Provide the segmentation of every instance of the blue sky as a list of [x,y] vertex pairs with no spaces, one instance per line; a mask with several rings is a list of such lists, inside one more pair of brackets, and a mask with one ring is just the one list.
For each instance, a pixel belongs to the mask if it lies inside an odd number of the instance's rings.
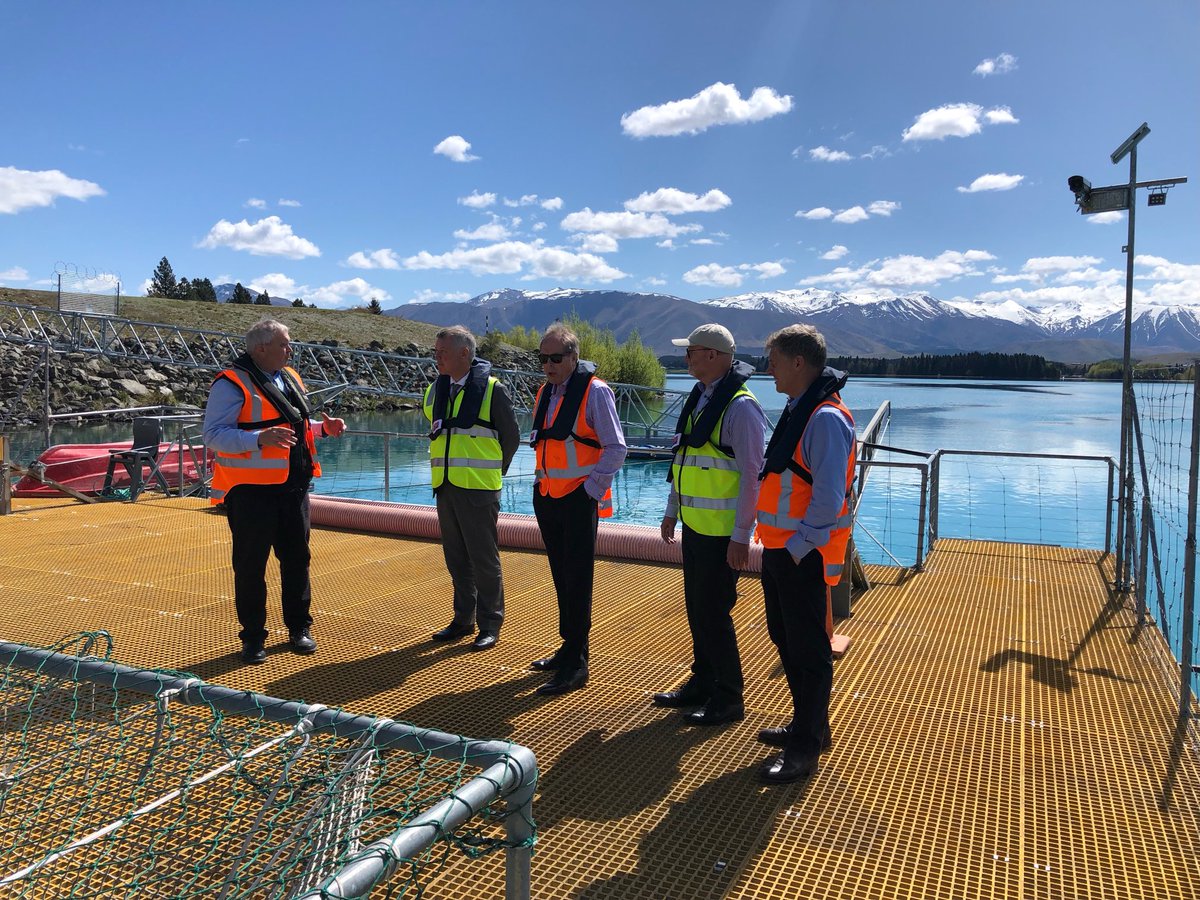
[[1200,306],[1200,5],[1191,0],[1052,2],[726,2],[658,0],[591,2],[209,2],[5,3],[0,8],[4,126],[0,149],[0,285],[47,288],[57,262],[120,275],[124,293],[141,293],[160,257],[168,256],[177,275],[230,281],[331,307],[467,298],[492,289],[569,287],[663,292],[698,300],[752,291],[798,289],[926,291],[938,298],[1088,306],[1114,305],[1124,296],[1125,218],[1077,215],[1065,179],[1078,172],[1099,186],[1128,180],[1128,164],[1112,165],[1108,154],[1145,120],[1153,131],[1140,146],[1139,180],[1188,176],[1161,207],[1137,206],[1138,300]]

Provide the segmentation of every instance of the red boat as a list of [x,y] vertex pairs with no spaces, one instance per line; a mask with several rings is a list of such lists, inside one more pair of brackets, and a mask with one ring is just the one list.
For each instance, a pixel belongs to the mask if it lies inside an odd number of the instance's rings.
[[[130,451],[133,441],[97,444],[62,444],[48,447],[28,469],[44,474],[44,478],[84,495],[99,495],[103,492],[112,451]],[[183,487],[200,483],[210,470],[210,460],[202,447],[198,451],[185,445],[181,455],[178,443],[162,442],[156,456],[157,467],[170,487],[179,490],[182,481]],[[43,482],[33,474],[25,474],[14,486],[12,493],[15,497],[61,496],[63,492],[53,485]],[[110,492],[120,496],[128,495],[132,476],[118,459],[113,466]],[[153,487],[156,483],[148,465],[143,468],[144,487]]]

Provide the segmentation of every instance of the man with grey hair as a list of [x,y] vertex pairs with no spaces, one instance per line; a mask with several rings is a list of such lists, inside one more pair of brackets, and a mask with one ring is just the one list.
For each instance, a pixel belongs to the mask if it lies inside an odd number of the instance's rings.
[[203,435],[206,446],[215,452],[210,502],[224,504],[232,537],[232,561],[235,579],[235,605],[241,627],[242,661],[253,664],[266,662],[266,565],[273,549],[280,566],[282,611],[292,651],[307,656],[318,649],[312,637],[309,536],[310,526],[308,494],[312,478],[320,476],[314,438],[343,435],[345,423],[322,412],[320,420],[312,419],[304,384],[297,372],[287,365],[292,353],[288,327],[275,320],[264,318],[251,327],[245,337],[246,351],[216,377],[210,390],[205,411]]
[[674,543],[677,519],[682,519],[682,552],[685,605],[694,654],[689,679],[679,688],[654,694],[651,702],[664,708],[699,707],[684,715],[689,725],[716,726],[744,718],[743,679],[736,633],[731,613],[736,601],[739,572],[747,567],[750,541],[754,528],[766,422],[762,409],[747,383],[754,369],[735,358],[736,345],[732,333],[718,323],[697,326],[687,338],[672,340],[675,346],[686,347],[688,372],[698,381],[683,407],[677,423],[670,474],[671,489],[661,527],[662,540]]
[[792,699],[794,714],[787,725],[762,729],[758,740],[783,750],[762,764],[759,775],[767,782],[791,782],[816,772],[819,755],[831,746],[828,711],[833,672],[831,643],[832,623],[829,589],[841,579],[852,523],[849,503],[855,474],[856,446],[853,417],[838,393],[848,380],[845,373],[827,367],[825,338],[811,325],[792,325],[776,332],[767,339],[768,373],[789,400],[768,444],[759,493],[757,533],[763,544],[762,581],[768,632],[778,651]]
[[476,357],[476,338],[462,325],[441,328],[436,337],[434,357],[439,375],[425,390],[422,409],[431,426],[430,441],[431,481],[435,496],[444,557],[453,585],[453,620],[431,636],[434,641],[451,641],[479,631],[470,649],[481,652],[495,646],[504,616],[504,596],[497,530],[502,482],[521,439],[510,396],[501,382],[491,374],[491,363]]

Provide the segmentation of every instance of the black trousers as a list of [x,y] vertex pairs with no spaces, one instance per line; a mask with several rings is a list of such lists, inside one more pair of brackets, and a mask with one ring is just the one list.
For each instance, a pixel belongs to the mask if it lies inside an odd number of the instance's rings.
[[683,564],[685,606],[693,645],[692,685],[718,706],[739,705],[743,702],[743,677],[735,630],[731,614],[737,598],[736,587],[739,573],[729,567],[726,559],[730,537],[703,535],[684,524],[681,545]]
[[560,663],[559,673],[564,676],[587,669],[591,620],[595,551],[598,522],[597,502],[589,496],[582,485],[561,499],[543,495],[534,487],[533,507],[546,550],[557,597],[561,646],[557,653]]
[[453,619],[456,624],[466,626],[477,622],[479,633],[498,634],[504,617],[504,597],[497,530],[500,499],[498,491],[459,488],[446,482],[437,490],[436,505],[445,561],[453,583]]
[[282,612],[284,623],[290,632],[312,625],[310,613],[311,597],[309,574],[310,557],[309,544],[310,524],[308,491],[289,487],[238,485],[230,490],[224,501],[232,537],[232,559],[235,583],[235,605],[241,629],[239,636],[245,642],[260,642],[266,639],[266,567],[270,554],[273,549],[280,567]]
[[763,550],[762,580],[768,632],[779,653],[793,701],[793,715],[787,750],[802,756],[815,756],[819,753],[822,737],[828,725],[828,710],[832,684],[833,664],[831,645],[826,628],[827,588],[824,578],[824,565],[820,553],[814,549],[797,564],[785,548]]

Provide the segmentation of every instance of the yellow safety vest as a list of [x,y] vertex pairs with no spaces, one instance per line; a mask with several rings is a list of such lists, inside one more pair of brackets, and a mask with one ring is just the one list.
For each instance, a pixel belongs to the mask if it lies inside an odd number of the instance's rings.
[[[432,486],[435,490],[447,481],[458,488],[499,491],[502,485],[502,465],[503,457],[498,433],[491,420],[491,407],[493,391],[498,379],[490,375],[475,426],[467,429],[451,428],[439,428],[433,436],[430,445],[430,459]],[[433,397],[435,384],[430,384],[426,389],[423,400],[423,411],[430,424],[434,422]],[[451,404],[451,416],[457,416],[466,391],[461,389]]]
[[[756,399],[751,391],[742,386],[733,395],[719,417],[707,442],[700,447],[691,447],[681,440],[672,462],[672,482],[679,501],[679,515],[686,526],[701,534],[713,536],[731,536],[736,524],[736,511],[742,476],[739,465],[732,455],[726,453],[718,446],[724,417],[732,403],[739,397],[746,396]],[[683,433],[685,437],[691,433],[697,415],[694,411],[689,417]]]

